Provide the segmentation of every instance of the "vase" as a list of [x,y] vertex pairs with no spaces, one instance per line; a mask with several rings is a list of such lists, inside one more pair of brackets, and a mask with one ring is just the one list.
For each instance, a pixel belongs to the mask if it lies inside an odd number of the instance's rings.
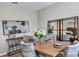
[[39,39],[39,44],[42,44],[43,40],[41,39]]

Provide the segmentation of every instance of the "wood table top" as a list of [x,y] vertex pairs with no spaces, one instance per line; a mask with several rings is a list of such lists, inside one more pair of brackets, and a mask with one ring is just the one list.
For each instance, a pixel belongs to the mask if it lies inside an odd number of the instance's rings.
[[[49,57],[54,57],[58,55],[59,53],[60,52],[66,48],[67,48],[67,44],[64,42],[58,41],[54,41],[56,42],[45,42],[40,44],[36,47],[36,51],[40,53],[40,54],[44,54]],[[58,48],[56,48],[52,45],[54,44],[60,44],[62,45]]]

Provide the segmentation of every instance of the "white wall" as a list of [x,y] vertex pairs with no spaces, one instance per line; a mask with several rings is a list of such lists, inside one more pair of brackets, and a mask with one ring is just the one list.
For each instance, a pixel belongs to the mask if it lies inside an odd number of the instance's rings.
[[40,27],[47,31],[47,21],[50,20],[60,19],[63,18],[75,16],[79,16],[79,3],[75,2],[77,3],[74,3],[70,2],[72,3],[64,2],[59,3],[61,2],[57,3],[55,3],[55,4],[43,9],[39,11],[38,12],[38,17],[39,21],[38,19],[39,24],[39,28]]
[[16,6],[15,8],[14,6],[12,7],[4,5],[3,5],[0,3],[0,55],[3,54],[5,54],[7,52],[7,48],[8,48],[6,40],[7,36],[4,36],[3,33],[2,20],[29,20],[30,24],[30,34],[33,35],[35,28],[36,30],[38,26],[37,21],[37,13],[33,11],[28,11],[25,9],[20,8]]
[[7,6],[5,7],[4,3],[3,6],[0,2],[0,54],[6,53],[7,49],[7,45],[6,38],[8,37],[3,35],[2,22],[1,20],[29,20],[30,22],[30,34],[33,34],[35,29],[38,27],[38,23],[39,25],[39,27],[44,28],[42,29],[47,30],[47,21],[49,20],[53,20],[63,18],[75,16],[79,16],[79,3],[55,3],[55,4],[43,9],[39,11],[38,12],[38,21],[37,18],[37,13],[33,11],[27,11],[27,9],[23,9],[16,6],[17,7],[11,6],[13,7]]

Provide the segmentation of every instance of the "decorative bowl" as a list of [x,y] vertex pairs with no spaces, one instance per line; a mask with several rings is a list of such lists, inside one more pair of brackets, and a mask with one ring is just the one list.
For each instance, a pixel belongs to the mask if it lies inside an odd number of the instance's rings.
[[61,46],[61,44],[56,43],[52,45],[54,46],[52,47],[56,48],[60,48]]

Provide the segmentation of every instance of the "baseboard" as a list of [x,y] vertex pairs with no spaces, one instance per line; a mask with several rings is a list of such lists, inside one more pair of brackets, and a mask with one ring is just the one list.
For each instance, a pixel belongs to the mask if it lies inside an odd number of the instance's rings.
[[7,54],[7,52],[0,54],[0,56],[8,55]]

